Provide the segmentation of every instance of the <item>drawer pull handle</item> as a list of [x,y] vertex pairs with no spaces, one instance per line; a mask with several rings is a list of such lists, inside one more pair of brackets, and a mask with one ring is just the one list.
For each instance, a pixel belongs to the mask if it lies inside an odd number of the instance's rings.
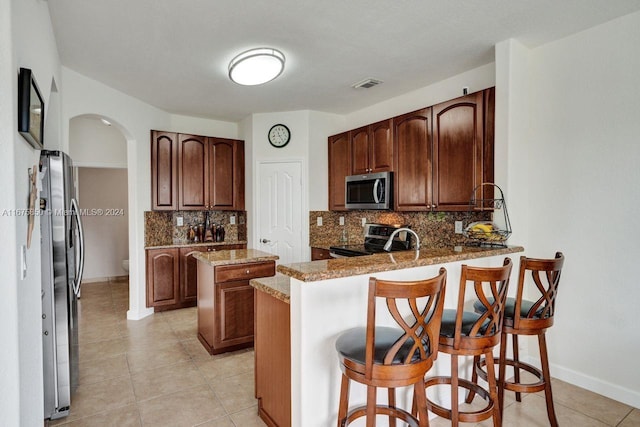
[[246,271],[246,274],[250,274],[250,270],[248,268]]

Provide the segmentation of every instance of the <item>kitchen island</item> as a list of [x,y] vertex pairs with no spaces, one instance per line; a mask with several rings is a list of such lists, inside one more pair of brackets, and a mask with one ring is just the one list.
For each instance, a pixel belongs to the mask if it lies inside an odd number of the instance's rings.
[[[280,309],[280,317],[274,318],[268,333],[274,334],[289,330],[288,345],[280,345],[265,352],[267,356],[277,350],[281,351],[280,360],[287,360],[285,352],[289,350],[290,366],[278,368],[288,370],[290,375],[290,419],[281,422],[264,416],[262,408],[272,408],[273,395],[258,393],[260,414],[268,425],[311,427],[331,426],[336,423],[340,389],[341,373],[335,348],[335,342],[340,333],[350,328],[366,324],[367,294],[369,277],[391,280],[419,280],[435,276],[442,265],[448,272],[445,306],[454,309],[457,299],[461,264],[479,266],[501,266],[505,256],[525,251],[521,246],[500,248],[466,247],[425,249],[301,263],[278,266],[279,279],[256,279],[251,281],[252,286],[269,297],[264,299],[271,305],[279,305],[274,301],[289,302],[288,318]],[[351,384],[350,405],[365,404],[366,388],[359,384]],[[448,356],[441,354],[429,375],[448,375],[450,366]],[[411,393],[399,389],[397,403],[403,407],[411,408]],[[260,348],[256,347],[256,384],[264,373],[261,367],[270,365],[262,362]],[[381,316],[377,319],[383,324],[392,325],[390,317]],[[449,400],[442,389],[442,395],[434,397],[444,403]],[[517,266],[514,266],[512,277],[514,283]],[[387,418],[383,417],[378,422],[387,423]],[[468,369],[470,362],[460,368]],[[261,310],[259,297],[257,311]],[[256,341],[260,343],[261,337],[257,336]],[[380,393],[383,402],[386,398]]]
[[197,272],[197,295],[198,339],[211,355],[253,346],[254,338],[254,292],[248,281],[255,278],[273,276],[275,272],[275,261],[279,257],[268,253],[251,249],[239,249],[237,250],[224,250],[212,252],[200,252],[193,255],[198,261]]

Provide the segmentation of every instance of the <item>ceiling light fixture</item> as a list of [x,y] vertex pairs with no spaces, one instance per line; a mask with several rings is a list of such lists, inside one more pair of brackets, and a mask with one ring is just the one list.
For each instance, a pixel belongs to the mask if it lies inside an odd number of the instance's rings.
[[229,78],[236,83],[243,85],[258,85],[269,82],[279,76],[283,72],[285,61],[285,57],[283,53],[273,48],[257,48],[243,52],[232,59],[229,65]]

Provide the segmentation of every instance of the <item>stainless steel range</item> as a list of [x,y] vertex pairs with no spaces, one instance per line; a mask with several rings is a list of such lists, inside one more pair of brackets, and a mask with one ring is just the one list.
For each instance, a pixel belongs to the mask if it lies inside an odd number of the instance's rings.
[[[392,233],[401,228],[407,228],[407,226],[369,223],[365,225],[364,231],[365,235],[364,244],[354,245],[350,245],[330,246],[331,257],[336,258],[369,255],[374,253],[385,252],[384,247]],[[405,231],[400,231],[393,239],[390,251],[402,251],[411,249],[412,243],[412,235]]]

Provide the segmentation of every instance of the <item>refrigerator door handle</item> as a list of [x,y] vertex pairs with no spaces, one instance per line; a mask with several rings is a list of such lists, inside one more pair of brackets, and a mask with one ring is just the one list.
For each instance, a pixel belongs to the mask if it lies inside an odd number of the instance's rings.
[[71,198],[71,204],[72,210],[77,222],[78,232],[79,238],[77,247],[78,253],[76,260],[76,266],[75,277],[73,283],[73,290],[76,297],[80,298],[80,289],[84,268],[84,236],[82,223],[80,214],[77,202],[75,198]]

